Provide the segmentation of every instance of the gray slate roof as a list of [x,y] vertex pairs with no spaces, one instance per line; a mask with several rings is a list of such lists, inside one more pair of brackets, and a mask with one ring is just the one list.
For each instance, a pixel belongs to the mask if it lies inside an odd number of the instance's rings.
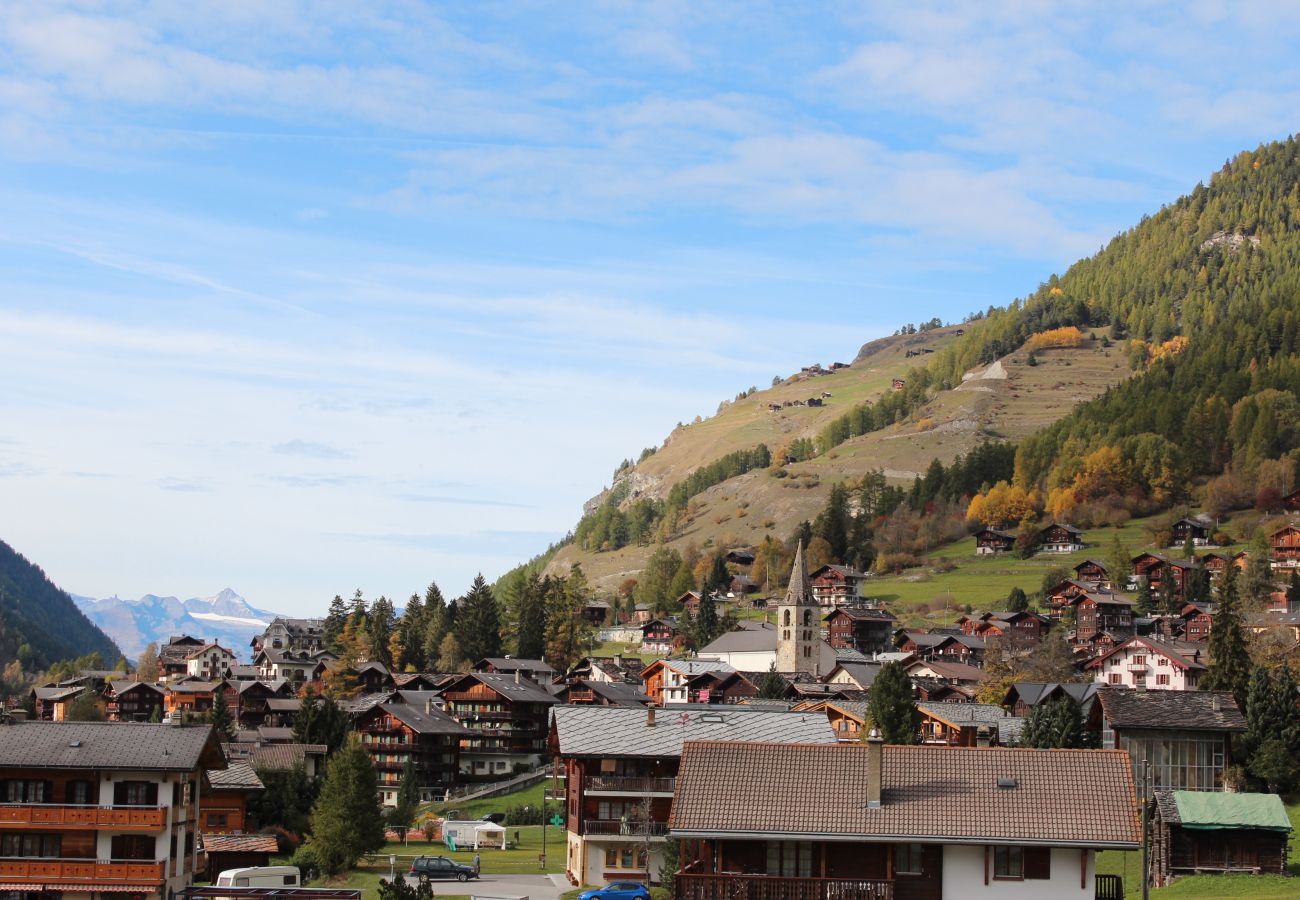
[[663,758],[680,756],[683,742],[689,740],[759,741],[773,743],[836,743],[837,737],[824,713],[795,712],[730,705],[721,708],[714,706],[681,705],[655,710],[655,725],[647,725],[648,710],[605,706],[558,706],[553,711],[553,726],[558,737],[560,754],[568,756],[622,756]]
[[1098,691],[1105,717],[1112,727],[1120,729],[1162,729],[1242,732],[1246,730],[1246,722],[1231,692],[1201,691],[1150,690],[1140,691],[1124,687],[1101,686]]
[[212,787],[217,790],[264,790],[264,785],[257,776],[252,766],[245,762],[232,762],[225,770],[208,770],[206,774]]
[[31,721],[0,727],[0,767],[69,768],[88,768],[118,770],[189,771],[198,767],[201,760],[212,769],[225,762],[210,725],[178,726],[148,723]]
[[1000,706],[978,703],[932,702],[919,702],[918,708],[930,715],[954,726],[988,724],[999,724],[1009,716]]
[[468,736],[472,733],[453,718],[438,710],[426,711],[424,707],[403,703],[392,702],[383,704],[381,708],[419,734],[444,734]]

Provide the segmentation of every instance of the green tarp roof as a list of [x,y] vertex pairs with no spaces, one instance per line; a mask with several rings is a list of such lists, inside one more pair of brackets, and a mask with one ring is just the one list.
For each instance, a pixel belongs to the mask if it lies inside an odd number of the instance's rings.
[[1207,829],[1251,828],[1290,832],[1291,826],[1281,799],[1276,795],[1270,794],[1197,791],[1172,791],[1182,826],[1186,828]]

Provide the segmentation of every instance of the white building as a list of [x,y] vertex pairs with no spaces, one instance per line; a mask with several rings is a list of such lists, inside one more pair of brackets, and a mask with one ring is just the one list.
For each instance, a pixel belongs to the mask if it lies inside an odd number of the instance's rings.
[[1095,681],[1113,686],[1167,690],[1195,690],[1205,669],[1205,643],[1165,640],[1139,636],[1132,638],[1105,654],[1089,662],[1086,667],[1095,673]]
[[234,653],[215,642],[204,645],[191,653],[186,659],[186,672],[188,676],[208,681],[219,680],[227,675],[231,667],[237,664],[237,659]]

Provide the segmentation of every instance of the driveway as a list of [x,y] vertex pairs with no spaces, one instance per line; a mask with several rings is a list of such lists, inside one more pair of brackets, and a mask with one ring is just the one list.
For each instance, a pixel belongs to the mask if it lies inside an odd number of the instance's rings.
[[507,897],[528,896],[530,900],[559,900],[560,896],[573,888],[562,875],[503,875],[484,874],[479,879],[465,883],[449,882],[433,883],[435,896],[460,895],[468,894],[481,897]]

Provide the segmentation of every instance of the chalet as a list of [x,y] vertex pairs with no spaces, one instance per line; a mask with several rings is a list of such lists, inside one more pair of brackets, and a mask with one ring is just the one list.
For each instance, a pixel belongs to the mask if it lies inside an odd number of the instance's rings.
[[474,733],[435,706],[432,699],[419,706],[403,702],[385,702],[371,708],[356,718],[354,726],[371,757],[378,779],[379,799],[384,806],[396,806],[402,778],[409,763],[419,783],[420,802],[441,801],[457,779],[461,744],[474,738]]
[[866,701],[849,701],[839,698],[833,698],[804,702],[794,706],[795,711],[811,713],[821,713],[825,715],[839,742],[856,743],[860,741],[863,727],[868,720],[867,705]]
[[641,626],[642,637],[641,646],[641,653],[668,654],[672,652],[674,639],[677,635],[677,630],[674,624],[668,620],[656,618],[649,621]]
[[607,623],[610,619],[610,606],[607,601],[593,600],[585,604],[583,611],[583,617],[591,624],[598,627]]
[[746,673],[738,671],[710,670],[691,677],[687,683],[687,694],[692,703],[705,704],[741,703],[757,696],[759,692],[759,687],[767,673]]
[[1109,652],[1088,662],[1085,668],[1094,673],[1099,683],[1113,686],[1171,691],[1194,690],[1207,667],[1204,645],[1151,637],[1134,636]]
[[1282,504],[1285,509],[1292,511],[1300,510],[1300,488],[1282,497]]
[[1293,569],[1300,565],[1300,527],[1293,525],[1288,525],[1272,533],[1270,540],[1272,559],[1272,568],[1277,569]]
[[1232,735],[1246,731],[1245,719],[1230,692],[1178,691],[1149,691],[1103,686],[1099,690],[1101,747],[1125,750],[1130,755],[1135,776],[1140,772],[1143,760],[1149,761],[1153,787],[1159,788],[1206,791],[1223,790],[1223,771],[1231,762]]
[[852,649],[867,654],[886,650],[890,645],[891,633],[896,621],[896,617],[885,609],[847,606],[840,606],[824,616],[822,620],[826,627],[829,645],[835,650]]
[[217,643],[209,643],[197,648],[186,657],[186,667],[185,674],[192,678],[211,681],[221,679],[228,675],[230,667],[238,662],[233,652]]
[[868,690],[881,670],[883,664],[878,662],[852,662],[840,660],[825,676],[825,683],[833,685],[841,685],[858,690]]
[[1141,845],[1134,786],[1125,755],[1113,751],[887,746],[878,739],[856,744],[808,745],[690,741],[684,747],[673,802],[671,836],[683,841],[683,864],[675,883],[681,900],[844,897],[890,900],[949,897],[995,898],[1093,896],[1097,851],[1105,849],[1134,850]]
[[248,801],[250,797],[264,791],[265,787],[251,766],[244,762],[228,763],[227,768],[210,770],[206,774],[208,786],[201,799],[200,830],[203,835],[235,832],[254,831],[248,815]]
[[973,684],[961,684],[942,681],[936,678],[912,676],[911,681],[914,689],[915,699],[919,702],[967,702],[974,701],[978,686]]
[[323,773],[328,746],[320,744],[280,743],[268,744],[256,740],[243,742],[232,742],[221,744],[229,762],[245,762],[256,771],[286,772],[301,766],[309,779],[314,779]]
[[989,704],[961,702],[918,702],[920,717],[920,742],[926,744],[940,744],[963,747],[1012,745],[1017,744],[1024,724],[1023,719],[1011,717],[1001,706]]
[[1051,620],[1047,617],[1031,611],[995,611],[963,616],[958,622],[964,635],[986,639],[1000,637],[1020,644],[1037,643],[1051,626]]
[[1043,606],[1046,615],[1053,620],[1058,620],[1065,614],[1073,600],[1084,595],[1098,587],[1094,584],[1076,579],[1066,579],[1044,590]]
[[1228,565],[1231,557],[1228,553],[1211,552],[1198,557],[1198,560],[1202,566],[1209,574],[1210,578],[1216,580],[1221,577]]
[[529,659],[505,657],[490,657],[481,659],[473,665],[472,670],[478,672],[486,672],[513,676],[517,672],[536,683],[545,684],[555,680],[556,673],[550,664],[540,659]]
[[1038,532],[1035,541],[1037,549],[1044,552],[1056,552],[1063,553],[1074,552],[1084,549],[1084,532],[1071,525],[1060,523],[1052,523]]
[[1109,587],[1111,581],[1107,565],[1103,562],[1093,559],[1087,559],[1073,566],[1076,581],[1088,584],[1094,587]]
[[106,717],[111,721],[135,721],[139,722],[160,721],[165,707],[166,688],[151,682],[128,682],[123,679],[108,683],[104,693]]
[[638,657],[625,657],[621,655],[609,656],[587,656],[577,662],[565,673],[564,682],[571,682],[576,680],[589,681],[598,681],[604,683],[628,683],[640,685],[640,673],[645,665]]
[[165,701],[165,710],[169,715],[178,716],[185,720],[209,713],[212,709],[217,691],[221,690],[223,686],[221,682],[188,680],[170,683]]
[[834,565],[824,565],[811,573],[810,578],[814,598],[823,608],[831,608],[852,603],[859,597],[859,586],[867,574],[846,566]]
[[620,682],[592,680],[573,680],[558,688],[555,693],[556,701],[562,704],[631,707],[644,707],[650,704],[650,698],[636,685]]
[[1161,590],[1164,574],[1167,569],[1175,583],[1175,596],[1182,597],[1189,573],[1200,567],[1199,561],[1172,558],[1160,554],[1144,553],[1132,558],[1134,579],[1140,584],[1146,583],[1153,593]]
[[960,634],[956,635],[936,632],[906,632],[899,645],[899,650],[921,659],[932,661],[966,663],[977,666],[982,663],[987,644],[984,638]]
[[263,647],[255,654],[254,663],[262,679],[271,681],[283,679],[297,685],[318,679],[319,660],[309,653],[275,648]]
[[435,692],[441,689],[453,676],[424,673],[393,673],[393,677],[396,688],[400,691],[422,691]]
[[1180,612],[1182,639],[1188,642],[1208,642],[1217,608],[1215,603],[1189,603]]
[[205,641],[188,635],[170,636],[168,641],[158,649],[159,672],[164,677],[185,675],[187,671],[188,658],[196,650],[204,646]]
[[658,881],[683,743],[692,740],[749,740],[786,743],[829,744],[837,740],[824,716],[735,706],[723,708],[685,708],[675,713],[631,709],[563,706],[554,709],[548,746],[557,772],[564,772],[567,875],[579,885],[624,880]]
[[1136,602],[1133,598],[1120,594],[1096,589],[1077,596],[1068,602],[1075,614],[1075,641],[1088,642],[1100,632],[1108,632],[1112,634],[1132,634],[1134,630],[1133,608]]
[[736,667],[718,660],[669,660],[659,659],[648,664],[641,674],[645,687],[645,692],[658,707],[693,702],[689,692],[689,682],[701,673],[712,671],[734,672]]
[[649,621],[652,616],[651,608],[645,604],[635,604],[632,620],[636,623],[643,623]]
[[[728,585],[728,590],[731,597],[742,597],[748,594],[758,592],[759,586],[753,579],[746,575],[738,575],[732,577]],[[719,598],[720,601],[724,598]]]
[[906,671],[910,678],[926,678],[953,685],[974,688],[982,681],[984,674],[980,668],[960,663],[917,660],[906,666]]
[[1199,516],[1180,519],[1172,524],[1170,546],[1175,548],[1185,546],[1189,536],[1194,546],[1201,547],[1209,545],[1215,528],[1214,522],[1208,518]]
[[1095,701],[1098,685],[1094,682],[1070,683],[1057,683],[1015,682],[1008,689],[1000,705],[1014,717],[1027,717],[1034,707],[1062,696],[1067,696],[1080,706],[1086,721]]
[[1012,532],[986,527],[975,534],[977,555],[990,555],[1011,551],[1015,547],[1016,535]]
[[256,680],[252,681],[238,681],[226,680],[223,685],[228,707],[236,722],[243,728],[255,729],[267,723],[268,717],[271,713],[270,704],[272,700],[292,699],[293,689],[289,682],[283,680],[269,681]]
[[1177,875],[1216,873],[1287,874],[1288,839],[1292,828],[1281,798],[1273,794],[1241,793],[1213,793],[1164,789],[1155,791],[1151,849],[1152,879],[1157,886],[1168,885]]
[[702,598],[699,592],[691,590],[684,593],[676,599],[676,605],[688,616],[692,619],[698,614],[698,609]]
[[210,725],[179,727],[159,724],[112,722],[24,722],[0,727],[0,786],[5,796],[0,811],[0,877],[9,896],[34,897],[56,895],[68,900],[89,900],[98,896],[129,895],[146,900],[164,900],[188,887],[197,878],[200,804],[208,802],[205,773],[225,768],[227,763]]
[[442,693],[446,712],[473,733],[460,743],[460,770],[464,775],[500,777],[519,765],[531,767],[539,763],[545,752],[546,725],[550,709],[558,702],[549,692],[517,673],[512,676],[488,673],[469,673],[451,682]]
[[748,548],[732,548],[727,551],[725,559],[729,563],[741,566],[749,566],[753,564],[756,557],[754,551]]

